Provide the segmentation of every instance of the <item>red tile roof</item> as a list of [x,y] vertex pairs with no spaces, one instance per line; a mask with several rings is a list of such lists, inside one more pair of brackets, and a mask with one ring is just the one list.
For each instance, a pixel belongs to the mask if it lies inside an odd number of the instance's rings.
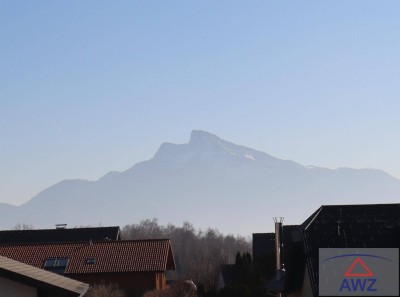
[[[68,243],[32,244],[8,245],[0,245],[0,255],[43,269],[45,260],[51,258],[70,258],[64,274],[97,273],[120,272],[138,272],[163,271],[175,269],[175,265],[170,242],[167,238],[158,240],[111,241],[92,242]],[[88,264],[86,260],[91,258],[95,258],[95,264]]]

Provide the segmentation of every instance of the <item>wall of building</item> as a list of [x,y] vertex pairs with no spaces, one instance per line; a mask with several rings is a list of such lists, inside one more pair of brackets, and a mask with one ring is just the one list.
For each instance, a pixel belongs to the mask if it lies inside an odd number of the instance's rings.
[[304,276],[303,283],[302,287],[294,291],[287,295],[287,297],[313,297],[312,289],[307,267],[305,267],[305,271]]
[[311,285],[311,281],[308,272],[307,265],[305,268],[304,279],[301,294],[302,297],[312,297],[313,295]]
[[156,289],[159,290],[164,289],[166,286],[166,278],[165,273],[156,273]]
[[35,288],[10,280],[6,278],[0,277],[0,297],[37,297],[37,292],[36,288]]
[[132,272],[130,273],[116,273],[94,274],[69,274],[64,276],[93,285],[102,283],[107,284],[117,284],[119,288],[125,292],[129,296],[141,296],[144,292],[156,289],[161,289],[165,288],[166,284],[165,277],[165,273],[159,272],[160,273],[152,272]]

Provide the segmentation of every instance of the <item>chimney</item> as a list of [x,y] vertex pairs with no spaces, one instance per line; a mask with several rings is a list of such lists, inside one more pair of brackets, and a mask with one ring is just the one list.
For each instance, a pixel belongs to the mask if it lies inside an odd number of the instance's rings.
[[283,255],[283,245],[282,241],[283,225],[283,217],[276,217],[274,218],[275,226],[275,256],[276,254],[275,260],[276,266],[276,270],[284,270]]
[[[275,227],[275,252],[276,274],[276,279],[279,280],[283,278],[285,273],[283,255],[284,257],[283,250],[283,222],[284,218],[282,217],[274,217]],[[280,297],[284,295],[281,293],[277,293],[277,296]]]
[[67,225],[68,224],[57,224],[55,225],[56,229],[66,229]]

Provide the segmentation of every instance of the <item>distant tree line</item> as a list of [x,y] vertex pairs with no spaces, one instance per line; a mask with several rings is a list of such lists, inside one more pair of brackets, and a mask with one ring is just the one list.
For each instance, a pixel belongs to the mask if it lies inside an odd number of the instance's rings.
[[189,279],[199,286],[199,289],[206,292],[215,288],[217,282],[221,264],[231,264],[235,263],[237,253],[248,254],[251,249],[251,242],[245,238],[240,236],[226,235],[221,234],[218,230],[210,228],[204,231],[195,229],[192,224],[186,222],[180,227],[170,224],[163,226],[159,225],[157,219],[150,220],[146,219],[137,224],[127,225],[122,229],[122,238],[126,240],[129,239],[148,239],[167,238],[171,240],[176,266],[176,270],[168,274],[169,279]]
[[16,231],[25,230],[33,230],[34,228],[35,227],[31,224],[21,223],[16,224],[13,228],[13,230],[18,230]]

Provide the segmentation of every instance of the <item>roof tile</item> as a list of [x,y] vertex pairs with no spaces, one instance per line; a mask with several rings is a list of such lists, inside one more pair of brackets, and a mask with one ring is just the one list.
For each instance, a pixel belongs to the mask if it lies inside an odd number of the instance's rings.
[[[171,270],[175,268],[170,241],[166,239],[164,240],[143,240],[121,241],[84,242],[76,243],[59,243],[37,244],[0,245],[0,255],[43,269],[45,259],[65,257],[70,259],[65,274],[93,273],[120,272],[157,271]],[[89,264],[85,261],[89,258],[95,258],[95,264]]]

